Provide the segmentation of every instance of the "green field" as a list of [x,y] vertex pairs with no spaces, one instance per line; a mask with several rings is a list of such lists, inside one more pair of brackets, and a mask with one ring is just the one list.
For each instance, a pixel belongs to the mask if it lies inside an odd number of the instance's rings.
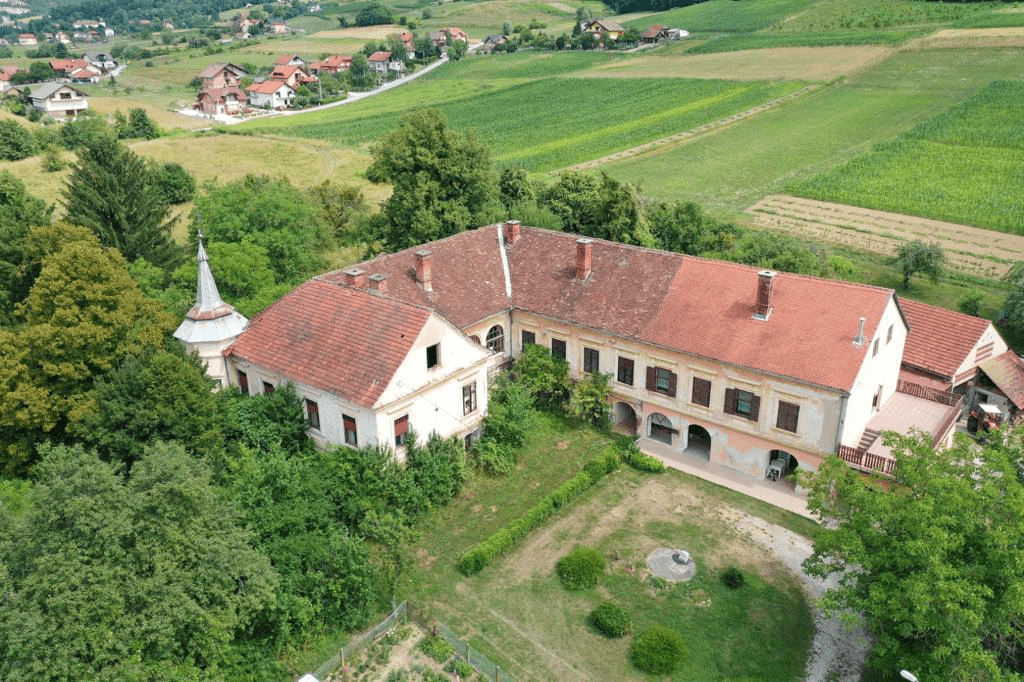
[[769,33],[729,34],[702,42],[687,51],[688,54],[705,54],[730,51],[764,49],[787,47],[823,47],[841,45],[879,45],[900,44],[911,38],[923,35],[924,30],[911,31],[907,30],[882,30],[876,31],[801,33]]
[[765,195],[784,191],[788,185],[820,175],[870,150],[873,145],[893,139],[970,96],[994,79],[1017,76],[1024,67],[1024,54],[1015,49],[904,51],[854,78],[750,120],[741,122],[712,136],[683,145],[600,167],[618,180],[639,183],[645,192],[661,199],[683,199],[697,201],[722,214],[735,215]]
[[704,2],[653,14],[626,22],[627,25],[642,29],[653,24],[658,24],[685,29],[691,33],[706,33],[725,32],[732,33],[753,32],[767,27],[810,6],[814,0],[758,0],[739,2],[732,0],[709,0]]
[[1020,191],[1024,177],[1024,124],[1019,115],[1024,96],[1024,81],[997,81],[969,99],[922,123],[897,140],[878,145],[871,152],[816,177],[791,185],[786,191],[800,196],[980,226],[1007,232],[1024,233],[1024,196]]
[[921,2],[917,0],[858,0],[854,3],[847,0],[817,0],[804,11],[791,17],[773,29],[789,33],[873,30],[892,27],[913,26],[936,26],[978,15],[990,14],[996,8],[1005,7],[1007,3],[995,2]]
[[[543,78],[468,97],[432,103],[447,116],[451,125],[459,129],[475,129],[497,160],[517,164],[534,171],[553,170],[665,137],[745,110],[803,87],[800,83],[777,84],[675,79],[595,79]],[[338,112],[334,121],[321,114],[317,123],[294,118],[257,124],[253,127],[290,136],[328,140],[337,145],[360,145],[372,142],[393,128],[402,111],[382,111],[374,98],[326,113]],[[405,86],[414,93],[419,84]]]

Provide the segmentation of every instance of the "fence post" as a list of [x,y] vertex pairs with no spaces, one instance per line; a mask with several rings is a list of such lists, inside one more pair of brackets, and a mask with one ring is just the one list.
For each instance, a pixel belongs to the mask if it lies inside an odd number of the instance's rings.
[[470,644],[467,639],[465,642],[465,658],[466,662],[471,664],[471,648]]

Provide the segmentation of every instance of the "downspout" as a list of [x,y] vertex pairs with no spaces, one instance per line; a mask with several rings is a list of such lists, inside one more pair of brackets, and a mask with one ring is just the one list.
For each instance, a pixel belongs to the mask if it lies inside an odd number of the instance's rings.
[[504,237],[504,228],[503,224],[498,224],[497,229],[498,240],[505,282],[505,287],[506,295],[509,299],[508,318],[508,357],[510,362],[512,360],[514,339],[513,330],[513,322],[511,305],[512,289],[512,285],[510,275],[510,270]]
[[840,403],[839,418],[833,453],[837,453],[839,445],[841,444],[841,436],[844,428],[845,420],[845,415],[849,398],[849,394],[840,395]]

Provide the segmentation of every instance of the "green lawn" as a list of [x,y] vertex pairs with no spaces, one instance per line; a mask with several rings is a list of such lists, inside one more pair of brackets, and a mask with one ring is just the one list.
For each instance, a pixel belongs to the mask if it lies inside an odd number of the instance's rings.
[[728,34],[703,42],[686,51],[690,54],[703,54],[729,51],[788,47],[823,47],[841,45],[877,45],[900,44],[909,39],[924,34],[924,30],[912,30],[896,29],[895,30],[830,32],[808,33],[770,33]]
[[1019,115],[1020,104],[1024,99],[1024,81],[997,81],[967,100],[925,121],[897,140],[878,145],[868,153],[816,177],[791,185],[786,191],[800,196],[974,225],[1014,233],[1024,232],[1024,198],[1019,191],[1024,177],[1024,126]]
[[[722,523],[715,512],[720,506],[738,508],[812,536],[818,527],[808,520],[672,470],[656,477],[624,469],[606,478],[528,538],[525,546],[468,579],[454,569],[461,553],[526,510],[558,484],[578,472],[583,463],[612,444],[608,437],[588,431],[581,432],[547,416],[532,432],[517,471],[506,479],[476,478],[459,499],[420,523],[421,540],[415,546],[416,567],[406,576],[401,596],[429,609],[434,616],[465,637],[518,680],[643,680],[625,659],[630,637],[611,642],[593,633],[585,624],[586,613],[601,599],[613,599],[631,611],[637,629],[659,622],[681,631],[691,654],[672,680],[716,680],[747,677],[768,680],[801,679],[813,628],[808,605],[794,577],[771,566],[770,558],[748,545],[743,534]],[[577,593],[566,592],[553,574],[553,563],[578,543],[593,545],[610,560],[609,575],[598,589]],[[643,561],[650,549],[663,545],[688,547],[699,562],[698,578],[682,587],[661,587],[647,580]],[[722,587],[716,573],[734,562],[747,573],[748,587],[734,592]],[[787,647],[770,646],[782,631],[786,633]]]
[[793,182],[816,176],[870,150],[877,143],[892,140],[928,118],[969,97],[995,79],[1018,76],[1024,68],[1024,53],[1014,49],[962,49],[901,52],[858,76],[697,141],[600,167],[617,179],[640,184],[644,192],[661,199],[694,200],[721,214],[735,215],[768,193],[780,192]]
[[687,30],[692,33],[725,32],[750,32],[765,28],[805,9],[812,4],[814,0],[746,0],[740,3],[733,0],[707,0],[709,1],[656,13],[645,17],[628,21],[627,24],[642,29],[653,24],[660,24]]

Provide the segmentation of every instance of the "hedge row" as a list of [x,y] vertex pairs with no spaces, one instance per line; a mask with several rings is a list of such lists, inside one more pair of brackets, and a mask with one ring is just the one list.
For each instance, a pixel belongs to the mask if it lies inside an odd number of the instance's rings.
[[515,547],[533,530],[537,528],[557,510],[578,497],[604,475],[617,469],[619,465],[618,457],[613,452],[598,457],[586,465],[583,471],[562,484],[530,509],[523,515],[464,553],[459,561],[459,568],[466,575],[472,575],[479,572],[498,556],[506,553]]
[[640,471],[650,473],[660,473],[665,470],[665,466],[661,461],[654,457],[640,452],[634,440],[623,438],[616,444],[619,455],[623,462]]

